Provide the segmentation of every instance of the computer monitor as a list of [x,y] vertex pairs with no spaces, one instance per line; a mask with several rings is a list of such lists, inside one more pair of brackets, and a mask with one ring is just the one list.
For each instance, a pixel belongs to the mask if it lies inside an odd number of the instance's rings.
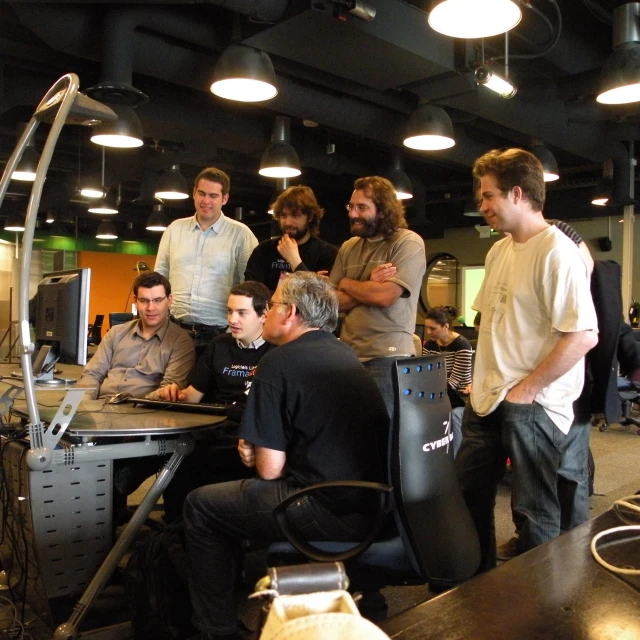
[[[90,269],[84,268],[45,273],[37,287],[36,301],[35,339],[39,349],[34,366],[34,375],[38,376],[45,369],[52,369],[56,362],[71,364],[85,365],[87,361],[87,337],[89,313]],[[35,370],[36,363],[40,364],[40,371]],[[48,352],[44,357],[42,351]]]

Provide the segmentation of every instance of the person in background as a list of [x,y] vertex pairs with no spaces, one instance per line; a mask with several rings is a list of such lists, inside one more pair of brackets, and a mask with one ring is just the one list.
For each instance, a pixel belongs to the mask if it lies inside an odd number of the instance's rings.
[[227,318],[231,332],[216,336],[198,360],[187,378],[187,387],[175,384],[167,385],[151,396],[161,400],[198,403],[202,401],[228,404],[227,421],[213,429],[195,433],[196,447],[187,464],[180,467],[164,493],[164,518],[168,523],[181,517],[184,500],[189,491],[206,484],[229,481],[247,476],[247,469],[241,463],[237,453],[239,425],[259,361],[275,346],[264,340],[263,333],[270,293],[263,283],[246,281],[231,289],[227,305],[228,309]]
[[299,185],[288,188],[280,194],[273,205],[273,214],[280,226],[283,236],[263,241],[254,250],[249,259],[245,273],[245,280],[254,280],[264,283],[273,293],[282,277],[291,272],[302,271],[320,272],[326,276],[333,266],[338,248],[318,238],[320,221],[325,211],[319,206],[312,190],[306,186]]
[[214,167],[204,169],[195,179],[193,198],[196,210],[193,216],[176,220],[169,225],[161,239],[155,265],[156,270],[170,279],[173,285],[174,295],[173,317],[176,323],[191,333],[196,346],[196,351],[199,356],[215,336],[226,331],[226,306],[230,289],[242,281],[249,256],[258,243],[252,231],[245,225],[224,215],[221,208],[229,200],[230,178],[226,173]]
[[461,443],[462,435],[461,431],[462,413],[467,397],[466,390],[471,383],[473,352],[472,348],[468,340],[453,329],[452,324],[458,314],[457,309],[449,306],[439,306],[429,310],[425,317],[425,328],[428,335],[428,339],[423,346],[423,355],[439,355],[444,354],[445,358],[447,377],[447,390],[452,409],[452,425],[454,456],[456,455]]
[[[382,476],[382,462],[378,453],[377,436],[386,433],[388,418],[380,393],[374,381],[349,347],[332,335],[338,321],[338,299],[328,279],[309,272],[296,272],[282,280],[272,297],[264,327],[263,338],[280,346],[267,354],[259,364],[241,423],[239,452],[244,464],[258,472],[254,478],[198,488],[187,496],[184,512],[190,595],[194,610],[192,621],[203,639],[238,639],[235,587],[235,551],[242,540],[259,540],[262,545],[284,537],[271,513],[283,499],[300,489],[319,482],[334,480],[361,480],[378,481]],[[371,525],[371,504],[357,491],[321,497],[309,496],[295,502],[288,508],[287,515],[294,528],[308,540],[359,540]]]
[[133,284],[134,303],[138,312],[138,318],[111,328],[100,343],[95,354],[85,367],[76,386],[93,388],[88,394],[93,398],[113,396],[121,392],[129,393],[134,397],[145,397],[159,388],[173,384],[184,385],[195,360],[194,345],[187,332],[170,321],[169,314],[172,303],[171,284],[165,276],[155,271],[138,275]]
[[351,346],[380,387],[389,415],[393,415],[394,400],[391,379],[392,366],[397,358],[414,355],[413,337],[419,293],[426,267],[425,245],[421,237],[408,229],[402,202],[397,199],[395,189],[389,180],[381,177],[373,176],[356,179],[350,201],[346,206],[353,237],[342,244],[329,278],[336,286],[341,311],[345,314],[341,327],[340,339]]
[[507,456],[513,462],[513,510],[521,520],[519,550],[528,550],[560,534],[561,510],[557,487],[560,481],[576,485],[583,481],[582,469],[570,462],[569,434],[574,416],[572,406],[584,386],[584,356],[597,342],[597,320],[589,288],[589,271],[575,244],[543,219],[545,189],[541,164],[535,156],[521,149],[492,150],[477,160],[472,172],[479,185],[480,210],[489,225],[508,236],[493,245],[487,256],[485,278],[473,306],[482,316],[470,403],[465,408],[462,427],[463,439],[455,461],[458,479],[479,536],[482,556],[480,571],[492,568],[496,561],[494,509],[497,484],[503,475]]

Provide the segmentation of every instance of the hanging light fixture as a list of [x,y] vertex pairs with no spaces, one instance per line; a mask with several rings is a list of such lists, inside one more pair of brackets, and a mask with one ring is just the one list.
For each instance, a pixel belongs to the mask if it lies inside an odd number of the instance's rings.
[[275,73],[273,65],[267,53],[242,44],[232,44],[221,55],[215,68],[213,82],[210,89],[215,95],[226,99],[245,102],[258,102],[271,99],[276,96],[278,92],[275,83]]
[[133,109],[129,107],[115,106],[111,107],[118,116],[117,121],[105,123],[99,125],[95,127],[91,136],[91,141],[98,145],[120,148],[133,148],[143,146],[143,139],[142,128],[138,117]]
[[162,199],[175,200],[186,199],[190,195],[186,180],[180,171],[180,165],[176,164],[171,166],[169,170],[165,171],[158,179],[155,190],[155,197]]
[[446,111],[441,107],[429,104],[423,104],[413,113],[408,122],[403,143],[407,147],[419,150],[440,150],[449,148],[455,145],[453,125]]
[[155,189],[155,171],[148,167],[144,167],[142,173],[139,196],[132,200],[131,204],[148,207],[163,203],[162,200],[154,195]]
[[613,197],[613,160],[610,157],[603,162],[603,173],[601,178],[595,188],[592,196],[591,203],[596,206],[607,206]]
[[280,194],[290,187],[289,178],[277,178],[276,181],[276,186],[271,197],[269,207],[267,213],[273,216],[274,214],[274,208],[275,202]]
[[17,211],[13,211],[8,214],[7,220],[5,221],[4,230],[12,232],[24,232],[25,228],[25,215]]
[[56,221],[56,216],[54,210],[51,208],[46,212],[45,217],[45,222],[48,224],[52,224]]
[[118,213],[118,202],[113,192],[105,188],[105,149],[103,146],[102,153],[102,164],[101,185],[103,196],[88,208],[88,212],[105,215],[112,215]]
[[632,2],[617,7],[613,13],[613,51],[603,66],[600,78],[601,89],[596,99],[598,103],[609,104],[626,104],[640,101],[640,3]]
[[550,182],[555,181],[559,179],[559,171],[557,162],[553,154],[545,145],[540,142],[536,142],[530,149],[531,153],[536,156],[541,163],[543,168],[544,182]]
[[464,205],[463,216],[470,217],[483,217],[483,214],[479,210],[479,208],[475,198],[469,198],[464,200]]
[[271,138],[271,142],[263,154],[261,160],[260,165],[259,174],[266,177],[279,178],[289,178],[299,176],[301,172],[299,159],[295,150],[289,142],[290,132],[290,121],[288,117],[281,116],[277,116],[274,121],[273,132]]
[[[35,148],[35,140],[32,138],[25,147],[21,158],[16,168],[11,175],[11,179],[19,181],[24,181],[31,182],[35,181],[37,166],[40,159],[40,155]],[[27,125],[21,122],[18,126],[17,137],[19,141]]]
[[438,32],[451,37],[471,39],[488,37],[504,33],[516,26],[521,20],[522,14],[518,4],[512,0],[441,0],[429,13],[428,22],[432,29]]
[[165,231],[168,225],[166,216],[164,212],[164,204],[154,204],[152,212],[149,217],[146,224],[146,229],[150,231],[162,232]]
[[116,228],[112,221],[108,220],[102,220],[99,225],[96,234],[96,238],[101,239],[105,239],[109,240],[118,238],[118,236]]
[[517,89],[514,84],[507,79],[502,77],[485,65],[478,66],[474,73],[474,79],[476,83],[490,89],[505,99],[513,98],[517,94]]
[[401,155],[396,151],[393,156],[393,163],[391,171],[387,175],[387,177],[393,185],[395,189],[397,199],[404,200],[413,198],[413,191],[411,181],[407,174],[403,171],[403,164]]

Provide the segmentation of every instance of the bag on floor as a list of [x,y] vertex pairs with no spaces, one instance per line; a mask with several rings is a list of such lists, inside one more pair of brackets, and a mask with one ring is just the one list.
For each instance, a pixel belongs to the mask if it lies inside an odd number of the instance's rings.
[[136,640],[182,640],[198,633],[191,624],[192,607],[189,598],[187,579],[187,560],[184,541],[184,532],[182,520],[169,525],[160,531],[151,533],[150,537],[138,544],[127,564],[125,572],[125,590],[132,612],[132,623]]

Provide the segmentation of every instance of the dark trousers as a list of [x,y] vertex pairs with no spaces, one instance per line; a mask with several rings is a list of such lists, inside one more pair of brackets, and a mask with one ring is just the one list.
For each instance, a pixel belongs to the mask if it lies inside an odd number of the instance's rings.
[[[248,539],[266,543],[284,539],[272,514],[273,508],[298,489],[283,480],[265,480],[254,478],[233,482],[204,486],[190,493],[185,503],[184,518],[189,568],[189,588],[194,612],[192,622],[202,633],[229,634],[237,630],[237,615],[234,591],[235,586],[237,547],[241,540]],[[370,524],[370,520],[358,514],[337,517],[315,499],[306,496],[291,505],[287,512],[288,518],[299,534],[309,540],[335,540],[354,541],[360,539]]]

